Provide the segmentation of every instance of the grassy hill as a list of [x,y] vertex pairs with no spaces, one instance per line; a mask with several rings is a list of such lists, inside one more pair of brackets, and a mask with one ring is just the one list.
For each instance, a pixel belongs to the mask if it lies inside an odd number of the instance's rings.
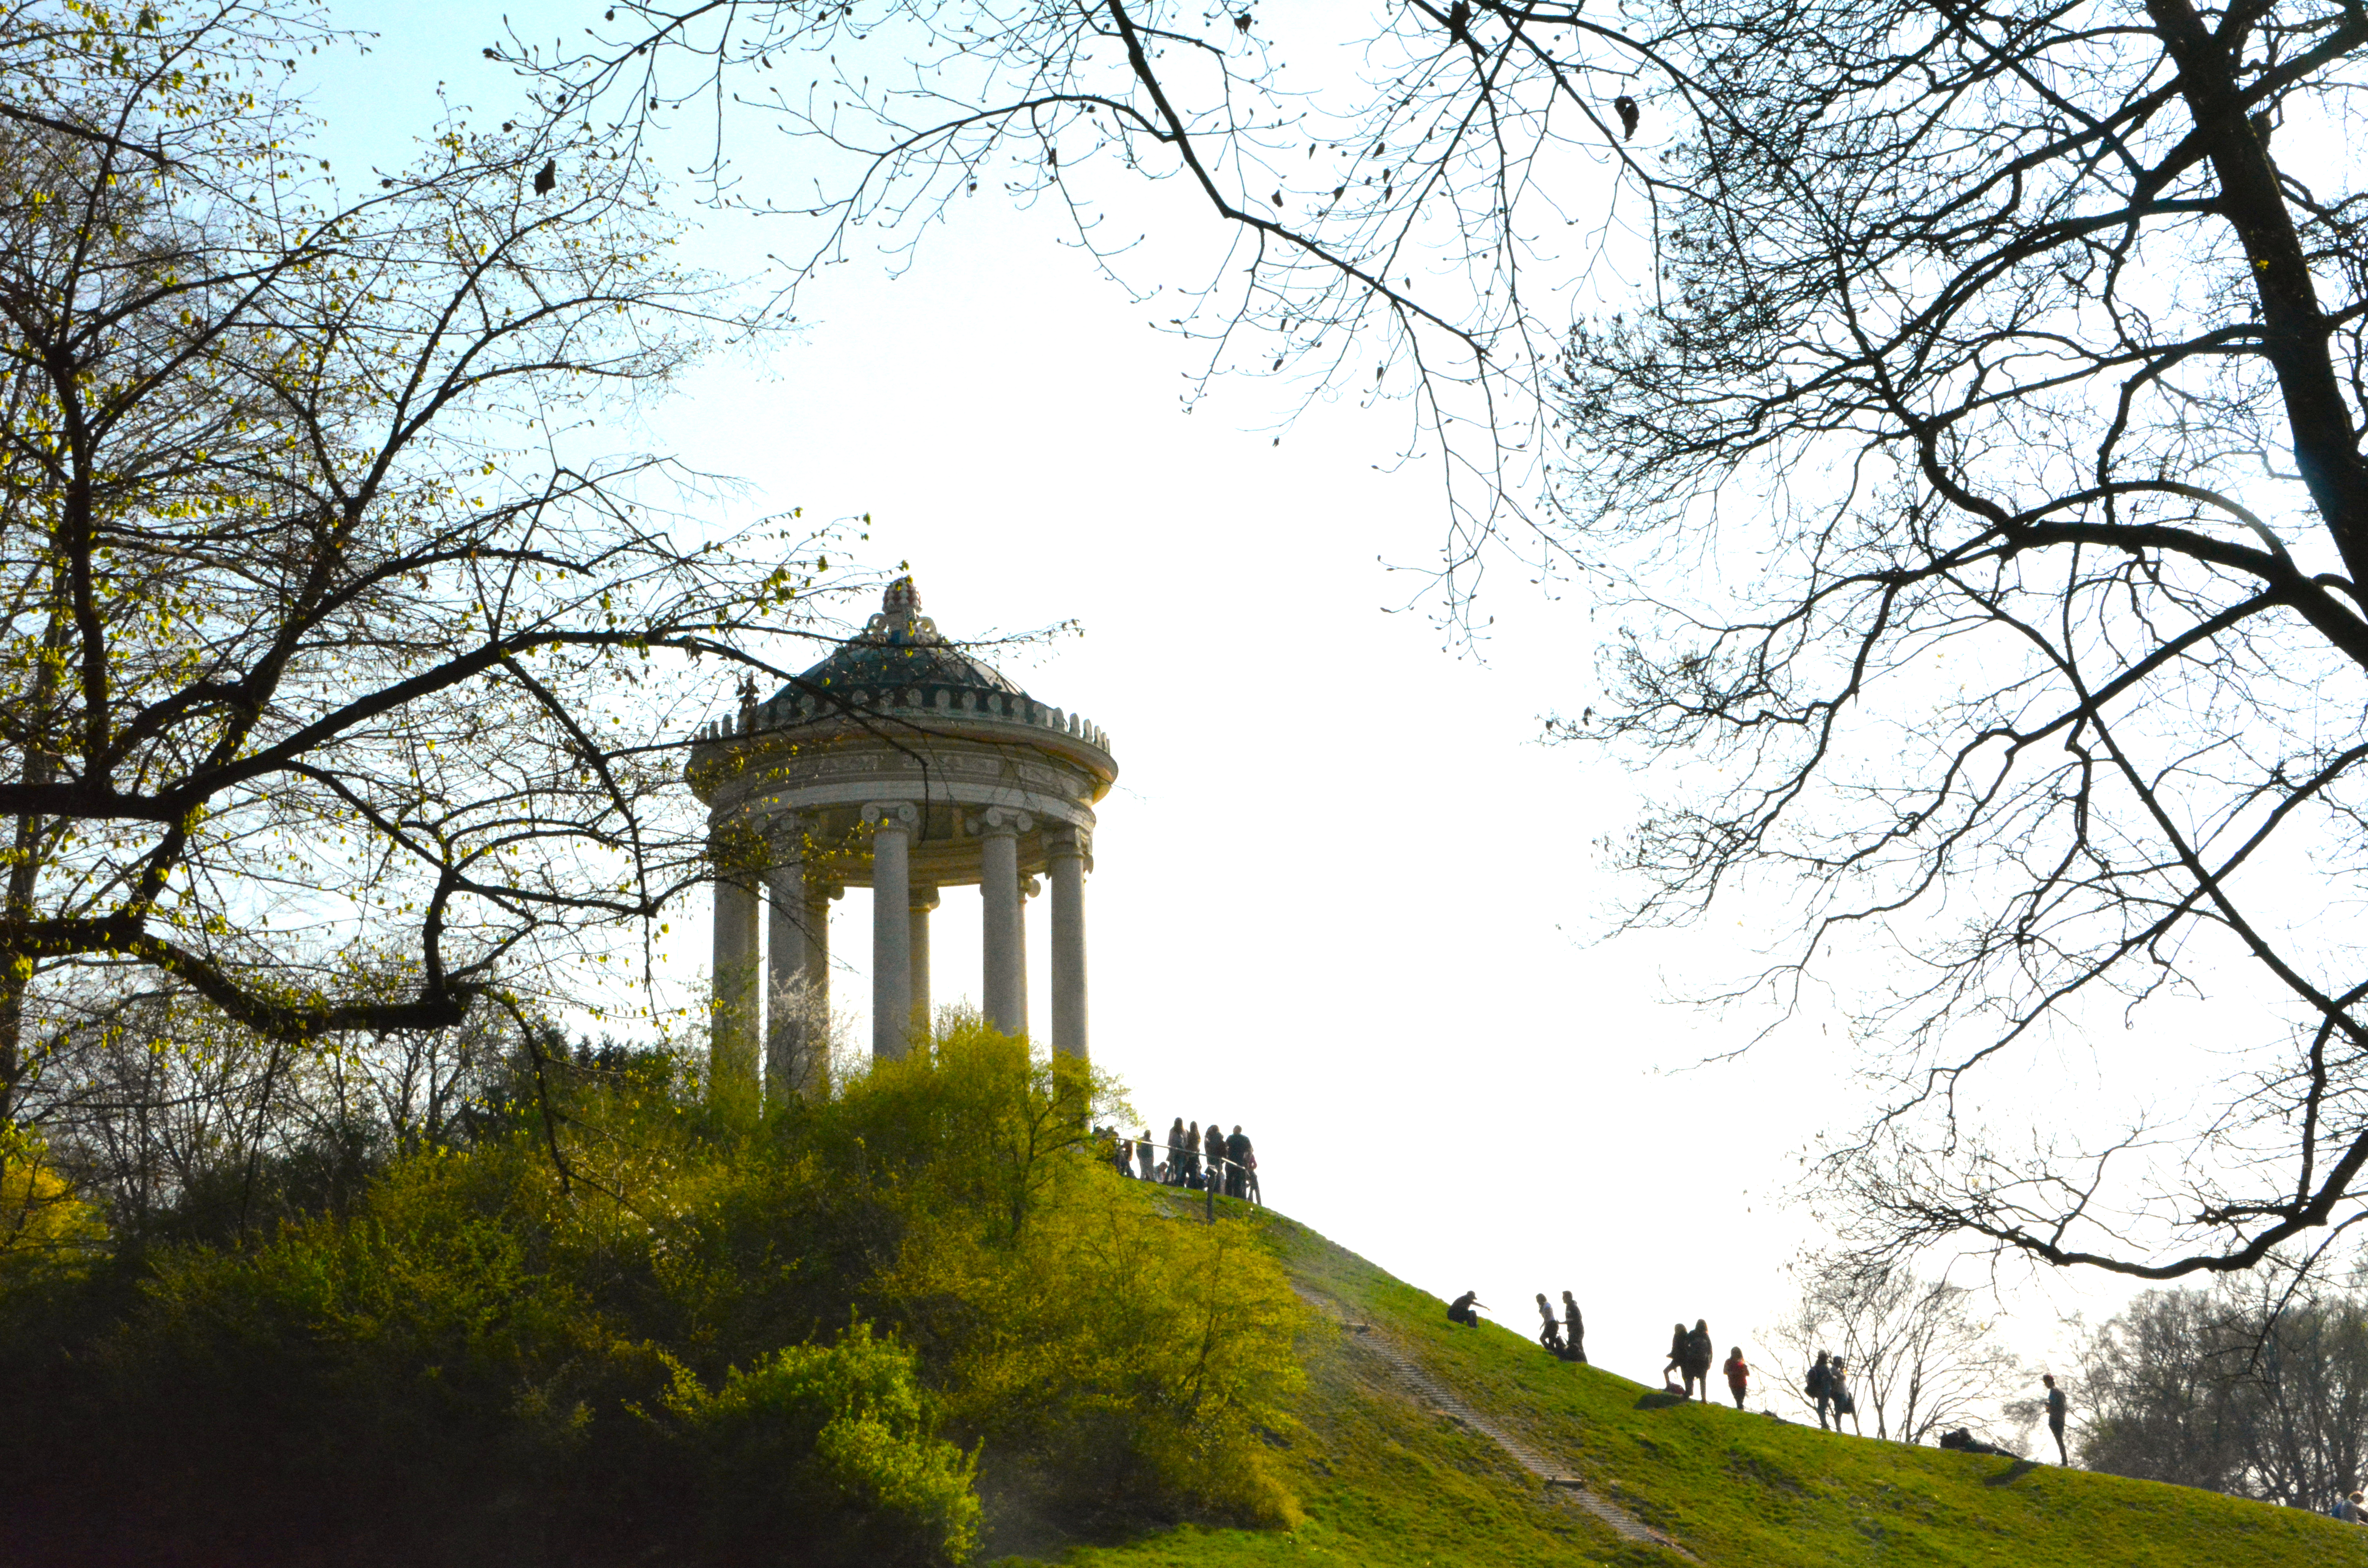
[[[1600,1563],[1679,1565],[1686,1555],[1624,1539],[1519,1467],[1497,1444],[1406,1392],[1372,1350],[1386,1341],[1490,1422],[1674,1539],[1703,1564],[2014,1564],[2021,1568],[2143,1564],[2176,1568],[2368,1563],[2368,1530],[2308,1514],[2178,1487],[1839,1435],[1698,1403],[1657,1408],[1644,1386],[1599,1369],[1561,1364],[1504,1328],[1460,1331],[1444,1323],[1442,1303],[1288,1220],[1267,1216],[1262,1232],[1304,1294],[1328,1310],[1306,1345],[1309,1381],[1297,1431],[1279,1437],[1282,1466],[1306,1509],[1307,1522],[1290,1532],[1177,1528],[1115,1545],[1074,1547],[1055,1560],[1075,1568],[1213,1568],[1332,1563],[1368,1568]],[[1340,1328],[1340,1317],[1371,1324],[1371,1341]]]

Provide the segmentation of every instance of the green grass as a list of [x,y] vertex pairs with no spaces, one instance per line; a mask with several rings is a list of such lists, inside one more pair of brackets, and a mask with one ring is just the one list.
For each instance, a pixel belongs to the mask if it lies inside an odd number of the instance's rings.
[[[1294,1223],[1269,1215],[1263,1232],[1300,1283],[1384,1331],[1442,1382],[1714,1565],[2013,1564],[2015,1568],[2094,1568],[2109,1564],[2240,1568],[2368,1562],[2368,1530],[2310,1514],[2188,1489],[2041,1465],[2015,1475],[2009,1460],[1842,1436],[1706,1404],[1638,1410],[1645,1386],[1597,1369],[1557,1363],[1507,1329],[1453,1330],[1440,1302]],[[1309,1517],[1295,1531],[1173,1528],[1116,1545],[1074,1547],[1059,1561],[1072,1568],[1216,1568],[1287,1563],[1337,1563],[1387,1568],[1588,1563],[1678,1564],[1672,1553],[1624,1541],[1578,1510],[1555,1501],[1487,1441],[1400,1393],[1326,1322],[1310,1335],[1301,1426],[1275,1456]]]

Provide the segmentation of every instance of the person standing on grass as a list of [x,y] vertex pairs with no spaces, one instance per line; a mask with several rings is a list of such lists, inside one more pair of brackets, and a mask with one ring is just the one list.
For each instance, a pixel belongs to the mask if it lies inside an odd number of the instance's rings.
[[1669,1379],[1673,1371],[1682,1378],[1687,1356],[1689,1336],[1684,1324],[1680,1322],[1674,1324],[1668,1362],[1663,1372],[1665,1386],[1668,1386]]
[[1554,1313],[1553,1307],[1543,1291],[1535,1294],[1535,1301],[1542,1319],[1542,1326],[1538,1336],[1541,1346],[1558,1356],[1563,1352],[1562,1329]]
[[1581,1364],[1588,1364],[1583,1341],[1584,1330],[1583,1320],[1571,1291],[1565,1290],[1561,1294],[1565,1311],[1565,1324],[1571,1358]]
[[1821,1430],[1827,1427],[1827,1413],[1832,1398],[1832,1376],[1829,1353],[1820,1349],[1805,1377],[1804,1390],[1814,1403]]
[[1136,1144],[1136,1156],[1140,1172],[1140,1179],[1147,1182],[1154,1179],[1155,1168],[1155,1155],[1151,1131],[1145,1128]]
[[1232,1132],[1225,1141],[1225,1153],[1228,1163],[1225,1194],[1237,1199],[1246,1197],[1248,1165],[1252,1151],[1252,1142],[1243,1131],[1239,1124],[1235,1124]]
[[1207,1162],[1208,1183],[1211,1188],[1222,1194],[1226,1191],[1226,1142],[1219,1123],[1213,1119],[1207,1127],[1204,1141]]
[[1707,1401],[1707,1381],[1714,1361],[1714,1347],[1704,1320],[1699,1320],[1685,1340],[1684,1372],[1689,1397],[1699,1397]]
[[1119,1176],[1130,1177],[1133,1175],[1133,1152],[1132,1142],[1120,1135],[1113,1129],[1114,1165]]
[[1839,1432],[1841,1416],[1849,1415],[1852,1420],[1854,1433],[1862,1436],[1854,1400],[1848,1387],[1848,1362],[1836,1358],[1829,1365],[1827,1381],[1834,1414],[1834,1430]]
[[2043,1376],[2043,1382],[2047,1390],[2046,1402],[2047,1423],[2059,1451],[2059,1461],[2068,1467],[2068,1452],[2066,1446],[2065,1430],[2067,1410],[2067,1396],[2057,1385],[2052,1374]]
[[1724,1364],[1723,1370],[1737,1410],[1744,1409],[1749,1374],[1749,1369],[1743,1357],[1739,1346],[1732,1346],[1729,1357]]
[[1167,1165],[1168,1170],[1169,1185],[1183,1186],[1186,1169],[1185,1150],[1188,1146],[1186,1130],[1183,1119],[1179,1116],[1172,1124],[1168,1136]]
[[1184,1133],[1182,1155],[1185,1174],[1185,1185],[1198,1190],[1201,1184],[1191,1179],[1201,1174],[1201,1146],[1199,1122],[1193,1121]]

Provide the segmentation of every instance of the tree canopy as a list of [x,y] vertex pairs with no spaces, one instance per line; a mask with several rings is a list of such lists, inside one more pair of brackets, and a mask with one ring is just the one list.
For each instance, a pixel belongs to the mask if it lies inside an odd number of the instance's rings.
[[[1123,273],[1130,238],[1100,222],[1113,181],[1167,178],[1238,242],[1176,325],[1212,343],[1211,367],[1303,374],[1313,392],[1413,400],[1415,449],[1445,464],[1452,515],[1440,564],[1452,610],[1497,542],[1579,578],[1618,630],[1553,732],[1651,763],[1679,758],[1623,853],[1640,924],[1695,921],[1739,896],[1794,912],[1765,970],[1734,987],[1789,1006],[1816,982],[1841,994],[1873,1085],[1867,1119],[1818,1167],[1860,1240],[1895,1251],[1952,1239],[2155,1278],[2251,1267],[2281,1244],[2348,1221],[2368,1159],[2368,973],[2341,924],[2368,875],[2358,720],[2368,694],[2363,200],[2354,114],[2368,16],[2349,0],[2095,0],[2033,7],[1786,0],[1642,0],[1608,14],[1528,0],[1417,0],[1312,16],[1114,1],[993,10],[939,0],[871,0],[819,10],[761,0],[643,0],[557,51],[501,42],[553,113],[648,128],[713,106],[725,128],[769,116],[819,189],[718,165],[717,197],[816,222],[816,264],[875,228],[901,246],[983,187],[1066,204],[1080,239]],[[2201,1030],[2192,997],[2242,997],[2258,1019],[2190,1112],[2123,1106],[2067,1123],[2048,1107],[2044,1050],[2107,1028]]]
[[717,486],[631,444],[632,414],[720,341],[766,329],[761,306],[679,259],[655,184],[628,137],[555,131],[537,116],[478,125],[459,108],[386,168],[333,170],[294,86],[301,56],[346,43],[304,0],[212,0],[186,6],[27,4],[0,11],[0,804],[8,835],[0,929],[0,1119],[73,1090],[61,1051],[156,1022],[155,1004],[199,1008],[267,1041],[450,1028],[481,1006],[526,1021],[554,1007],[614,1006],[612,977],[646,960],[671,896],[703,875],[704,833],[680,785],[679,750],[701,712],[682,675],[702,654],[764,667],[814,631],[833,578],[823,536],[787,517],[734,538],[681,507]]

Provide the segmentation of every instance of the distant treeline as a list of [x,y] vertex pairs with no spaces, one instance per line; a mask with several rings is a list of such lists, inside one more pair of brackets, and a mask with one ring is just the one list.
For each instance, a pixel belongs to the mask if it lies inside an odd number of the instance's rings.
[[[1159,1193],[1100,1168],[1087,1132],[1108,1087],[973,1023],[913,1058],[850,1077],[831,1098],[768,1114],[712,1107],[682,1057],[610,1045],[499,1053],[444,1040],[439,1062],[282,1061],[279,1084],[259,1082],[258,1064],[130,1051],[40,1146],[19,1139],[0,1182],[9,1210],[0,1258],[0,1375],[19,1435],[2,1561],[85,1563],[936,1563],[1182,1518],[1287,1521],[1297,1512],[1262,1461],[1291,1424],[1302,1310],[1249,1217],[1179,1221]],[[171,1092],[141,1074],[239,1073],[245,1095]]]
[[2092,1469],[2322,1510],[2368,1477],[2368,1289],[2330,1287],[2279,1272],[2263,1272],[2208,1288],[2148,1291],[2089,1339],[2078,1402],[2087,1415],[2077,1448],[2081,1461]]

